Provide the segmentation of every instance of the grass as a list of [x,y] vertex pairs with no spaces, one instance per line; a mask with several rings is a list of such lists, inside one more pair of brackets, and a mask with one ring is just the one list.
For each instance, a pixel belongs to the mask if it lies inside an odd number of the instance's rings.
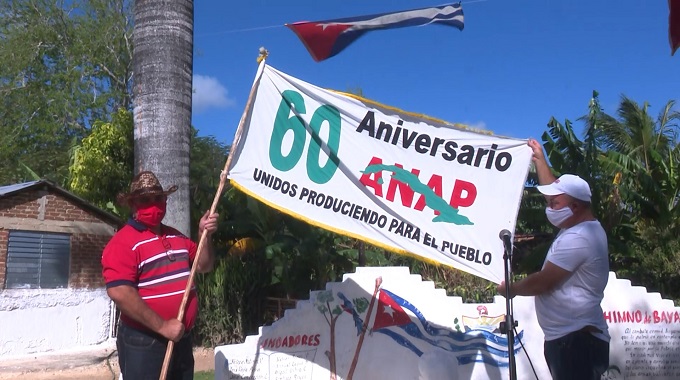
[[194,380],[214,380],[215,376],[215,375],[214,371],[202,371],[194,374]]

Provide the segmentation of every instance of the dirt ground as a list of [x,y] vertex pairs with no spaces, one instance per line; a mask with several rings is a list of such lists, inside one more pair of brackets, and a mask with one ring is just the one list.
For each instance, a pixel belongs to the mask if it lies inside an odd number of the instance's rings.
[[[119,371],[115,351],[109,359],[97,364],[79,366],[81,367],[46,371],[23,371],[19,372],[13,371],[0,371],[0,380],[20,379],[25,380],[95,380],[117,380]],[[214,353],[213,349],[199,348],[194,349],[195,367],[195,372],[210,371],[214,370]]]

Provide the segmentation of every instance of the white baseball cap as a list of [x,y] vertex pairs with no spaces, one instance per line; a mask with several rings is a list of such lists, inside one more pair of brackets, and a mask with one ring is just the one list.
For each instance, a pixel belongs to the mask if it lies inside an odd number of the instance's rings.
[[591,192],[590,187],[587,182],[577,175],[565,174],[556,179],[553,183],[547,185],[537,186],[537,188],[543,195],[553,196],[562,194],[566,194],[576,199],[586,202],[591,202]]

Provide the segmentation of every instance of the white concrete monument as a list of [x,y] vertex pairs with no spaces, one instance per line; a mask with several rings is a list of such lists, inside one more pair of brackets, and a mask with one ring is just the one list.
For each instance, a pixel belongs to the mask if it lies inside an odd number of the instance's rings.
[[[342,283],[327,283],[326,290],[311,292],[309,301],[302,301],[271,326],[261,327],[259,336],[248,336],[243,344],[220,346],[215,349],[216,380],[248,379],[259,380],[320,379],[349,380],[501,379],[509,379],[509,354],[507,337],[498,331],[505,314],[505,299],[499,296],[490,304],[464,304],[460,297],[448,297],[443,289],[435,289],[434,284],[409,273],[407,268],[358,268],[356,273],[345,275]],[[609,370],[603,378],[612,379],[680,379],[680,313],[673,303],[640,287],[632,287],[629,281],[618,279],[612,272],[602,305],[612,338]],[[518,323],[514,349],[518,379],[551,379],[543,357],[543,334],[536,320],[533,297],[515,297],[514,302],[514,316]]]

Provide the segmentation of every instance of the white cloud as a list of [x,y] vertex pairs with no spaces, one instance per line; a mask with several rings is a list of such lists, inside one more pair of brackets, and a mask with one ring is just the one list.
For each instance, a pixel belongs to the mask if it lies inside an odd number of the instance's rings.
[[202,75],[194,75],[193,80],[192,110],[196,113],[200,113],[210,108],[225,108],[234,105],[234,100],[228,97],[228,91],[216,78]]

